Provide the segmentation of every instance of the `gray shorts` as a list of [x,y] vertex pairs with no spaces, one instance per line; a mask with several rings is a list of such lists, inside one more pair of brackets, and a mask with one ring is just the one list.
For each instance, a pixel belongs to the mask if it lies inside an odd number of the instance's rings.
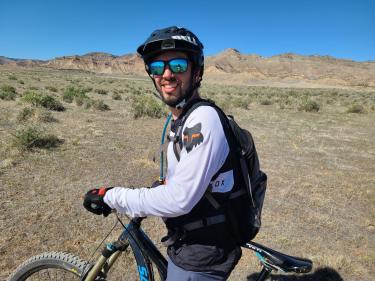
[[202,272],[188,271],[181,268],[177,266],[168,258],[168,264],[167,277],[166,281],[223,281],[227,280],[228,276],[223,276],[222,273],[208,272]]

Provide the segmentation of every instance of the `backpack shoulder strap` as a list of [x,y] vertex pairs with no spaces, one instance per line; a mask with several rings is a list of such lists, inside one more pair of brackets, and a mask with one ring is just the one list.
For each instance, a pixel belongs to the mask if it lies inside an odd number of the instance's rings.
[[182,144],[183,146],[182,139],[182,129],[186,121],[189,116],[194,110],[200,106],[206,105],[209,106],[214,106],[214,103],[211,101],[203,99],[199,99],[199,100],[192,104],[186,111],[182,113],[183,115],[176,130],[175,136],[171,139],[173,142],[173,150],[178,162],[180,160],[180,156],[182,149]]
[[[183,111],[183,116],[179,125],[173,138],[173,150],[176,157],[179,162],[182,149],[182,129],[186,121],[189,116],[194,110],[200,106],[209,106],[213,107],[216,111],[218,115],[223,128],[224,133],[228,143],[230,150],[231,154],[234,148],[235,148],[234,143],[233,137],[230,132],[231,131],[229,121],[226,115],[213,101],[201,99],[193,104],[185,113]],[[214,208],[218,210],[221,206],[212,195],[210,188],[208,188],[205,193],[204,196],[210,203]],[[220,170],[213,176],[214,180],[219,174]]]

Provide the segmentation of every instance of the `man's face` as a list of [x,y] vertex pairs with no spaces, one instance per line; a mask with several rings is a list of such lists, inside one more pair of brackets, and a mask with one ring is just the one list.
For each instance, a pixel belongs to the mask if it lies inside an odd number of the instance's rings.
[[[191,83],[192,69],[191,63],[189,60],[187,71],[182,73],[173,73],[167,64],[165,68],[163,75],[155,75],[153,76],[155,83],[157,89],[160,94],[162,99],[166,104],[174,107],[179,99],[184,96],[191,87]],[[166,61],[177,58],[184,58],[188,59],[188,57],[185,53],[181,52],[173,51],[169,51],[171,52],[166,52],[154,58],[153,61],[161,60]]]

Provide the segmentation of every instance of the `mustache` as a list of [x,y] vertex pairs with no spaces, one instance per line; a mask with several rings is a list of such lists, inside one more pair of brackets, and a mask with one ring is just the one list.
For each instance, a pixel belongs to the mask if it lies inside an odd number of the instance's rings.
[[175,77],[171,77],[169,78],[165,78],[162,80],[161,80],[160,84],[162,84],[162,85],[166,82],[177,82],[177,79]]

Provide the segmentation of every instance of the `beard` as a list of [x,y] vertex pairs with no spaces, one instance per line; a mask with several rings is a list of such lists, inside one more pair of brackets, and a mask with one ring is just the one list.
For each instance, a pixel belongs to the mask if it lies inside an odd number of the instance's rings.
[[[158,92],[162,101],[167,105],[171,107],[175,107],[180,103],[186,98],[189,99],[192,93],[193,89],[192,83],[190,80],[189,86],[187,89],[183,90],[181,86],[180,89],[180,95],[176,96],[170,95],[167,96],[171,98],[169,99],[164,96],[168,94],[164,94],[161,88],[156,87],[156,89]],[[173,76],[172,78],[167,81],[171,82],[178,82]],[[187,100],[184,101],[187,102]],[[163,80],[162,83],[163,85]]]

